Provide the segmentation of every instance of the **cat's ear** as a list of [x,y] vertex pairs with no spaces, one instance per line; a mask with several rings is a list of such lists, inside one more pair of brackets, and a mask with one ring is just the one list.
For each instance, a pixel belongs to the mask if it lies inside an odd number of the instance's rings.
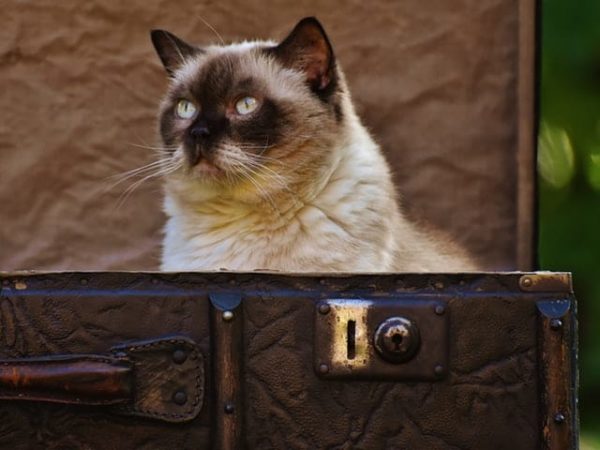
[[198,48],[188,44],[171,33],[163,30],[151,30],[151,40],[162,63],[169,75],[173,75],[176,69],[182,66],[188,58],[200,52]]
[[276,55],[284,65],[304,72],[309,83],[314,90],[321,91],[327,88],[331,83],[335,75],[335,64],[333,50],[328,38],[322,26],[315,17],[306,17],[299,22],[292,31],[274,50]]

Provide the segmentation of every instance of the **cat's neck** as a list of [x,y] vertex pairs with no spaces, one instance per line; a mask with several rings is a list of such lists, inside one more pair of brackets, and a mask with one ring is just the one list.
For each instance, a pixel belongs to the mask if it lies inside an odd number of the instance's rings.
[[[305,179],[279,187],[278,189],[257,193],[251,181],[246,184],[242,184],[234,189],[224,191],[203,189],[199,192],[183,192],[166,188],[165,211],[171,217],[183,222],[202,228],[204,232],[228,226],[240,221],[251,221],[254,225],[253,229],[268,232],[282,228],[294,220],[297,214],[308,206],[322,206],[324,202],[336,202],[348,194],[343,187],[332,195],[331,182],[339,183],[352,170],[347,166],[352,165],[351,153],[355,151],[357,136],[347,135],[335,148],[330,150],[330,161],[316,169]],[[364,129],[358,141],[366,145],[375,145]],[[357,174],[362,168],[356,167]]]
[[317,173],[310,183],[305,181],[287,185],[275,191],[245,194],[244,191],[255,189],[251,186],[240,186],[237,191],[209,194],[199,197],[187,197],[179,192],[167,192],[165,198],[165,210],[169,216],[189,225],[193,224],[206,232],[223,228],[244,221],[252,221],[254,230],[268,232],[279,229],[290,223],[300,211],[308,205],[319,202],[319,198],[337,172],[340,161],[336,157],[328,169]]

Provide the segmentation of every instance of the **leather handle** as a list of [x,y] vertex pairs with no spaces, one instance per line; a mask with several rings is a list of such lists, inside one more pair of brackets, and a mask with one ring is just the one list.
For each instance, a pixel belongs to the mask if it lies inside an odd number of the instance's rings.
[[107,405],[102,408],[104,413],[140,416],[168,422],[187,422],[195,419],[203,407],[205,384],[203,355],[195,341],[185,336],[165,336],[159,338],[118,344],[109,349],[106,354],[70,354],[26,357],[15,359],[0,359],[0,400],[24,400],[85,405]]
[[0,360],[0,399],[45,401],[70,404],[111,405],[127,403],[132,401],[133,383],[132,365],[130,361],[116,357],[96,355],[61,355],[44,357],[30,357],[18,359]]

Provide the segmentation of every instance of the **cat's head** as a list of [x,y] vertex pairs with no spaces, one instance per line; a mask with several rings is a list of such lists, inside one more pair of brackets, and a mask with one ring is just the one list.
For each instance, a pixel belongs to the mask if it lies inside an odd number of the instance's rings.
[[331,45],[320,23],[314,18],[305,18],[299,22],[290,34],[280,43],[260,41],[202,47],[191,46],[167,31],[155,30],[151,33],[152,41],[170,79],[170,87],[160,109],[160,131],[166,151],[167,179],[172,178],[178,182],[224,189],[235,189],[240,186],[257,193],[287,187],[328,163],[331,149],[340,138],[340,128],[344,120],[344,82],[337,66]]

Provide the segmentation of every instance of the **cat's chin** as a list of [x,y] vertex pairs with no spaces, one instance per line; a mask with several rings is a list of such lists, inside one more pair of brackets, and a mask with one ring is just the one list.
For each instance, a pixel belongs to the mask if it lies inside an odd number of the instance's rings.
[[206,160],[201,160],[200,162],[192,167],[190,172],[193,176],[201,179],[212,180],[219,180],[225,177],[225,171],[215,165],[211,163]]

